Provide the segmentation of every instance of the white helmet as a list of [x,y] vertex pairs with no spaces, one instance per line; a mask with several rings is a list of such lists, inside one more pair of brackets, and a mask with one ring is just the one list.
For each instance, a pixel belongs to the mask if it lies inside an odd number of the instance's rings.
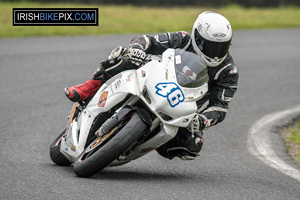
[[202,57],[208,66],[213,67],[218,66],[225,58],[228,53],[231,42],[232,36],[232,31],[231,26],[228,20],[223,16],[217,13],[207,11],[200,14],[194,24],[193,27],[191,41],[192,39],[192,44],[195,51],[198,55]]

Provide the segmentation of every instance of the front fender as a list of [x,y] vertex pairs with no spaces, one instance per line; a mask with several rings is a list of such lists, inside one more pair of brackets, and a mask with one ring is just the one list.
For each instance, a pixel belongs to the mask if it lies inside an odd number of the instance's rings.
[[101,128],[103,133],[105,134],[107,133],[121,121],[126,115],[132,111],[136,111],[144,123],[151,127],[152,123],[151,118],[148,112],[143,109],[136,107],[137,108],[133,108],[129,106],[125,106],[125,107],[111,117],[107,120],[103,124]]

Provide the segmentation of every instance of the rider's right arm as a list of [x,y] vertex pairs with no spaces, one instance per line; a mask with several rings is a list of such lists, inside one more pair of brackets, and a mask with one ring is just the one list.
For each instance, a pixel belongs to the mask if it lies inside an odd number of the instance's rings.
[[184,49],[184,48],[189,46],[190,40],[190,35],[183,31],[179,31],[181,32],[165,33],[160,34],[153,36],[146,36],[148,35],[138,36],[133,38],[130,43],[132,44],[137,43],[141,44],[145,50],[146,53],[149,54],[161,55],[167,48],[180,48]]

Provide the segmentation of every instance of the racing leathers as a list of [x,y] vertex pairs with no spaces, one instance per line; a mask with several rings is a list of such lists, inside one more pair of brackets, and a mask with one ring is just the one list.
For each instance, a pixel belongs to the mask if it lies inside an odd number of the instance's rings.
[[[239,75],[235,64],[230,54],[228,53],[225,59],[219,66],[213,67],[208,67],[209,82],[208,83],[208,91],[204,98],[200,99],[197,103],[199,109],[203,106],[205,102],[209,101],[207,106],[204,110],[199,110],[199,120],[203,120],[200,124],[200,130],[209,128],[210,126],[215,125],[220,122],[224,120],[228,109],[228,104],[232,99],[237,89],[238,85],[238,79]],[[168,33],[160,34],[153,37],[149,36],[139,36],[132,39],[131,44],[138,43],[142,45],[145,50],[146,54],[161,54],[168,48],[179,48],[183,49],[187,51],[194,52],[191,42],[189,34],[185,32],[181,31],[182,32]]]
[[[157,152],[164,157],[171,159],[177,156],[183,159],[194,159],[199,153],[203,144],[203,134],[202,130],[214,125],[223,121],[228,110],[228,104],[232,99],[238,87],[238,71],[231,55],[228,53],[224,61],[219,66],[213,67],[208,67],[209,82],[208,83],[208,91],[204,98],[197,101],[198,111],[198,115],[196,119],[198,123],[198,129],[195,133],[191,134],[191,132],[186,129],[180,128],[177,135],[171,140],[157,149]],[[131,44],[135,44],[136,43],[141,44],[146,53],[149,54],[160,55],[168,48],[180,48],[190,52],[194,52],[191,40],[191,36],[186,32],[180,31],[182,32],[165,33],[154,36],[139,36],[132,39]],[[200,108],[208,101],[208,105],[203,109]]]

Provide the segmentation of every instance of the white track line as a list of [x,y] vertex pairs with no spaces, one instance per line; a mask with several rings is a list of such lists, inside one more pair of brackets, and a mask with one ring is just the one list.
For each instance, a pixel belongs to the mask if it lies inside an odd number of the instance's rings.
[[269,135],[272,134],[272,130],[279,125],[285,125],[292,121],[292,120],[300,115],[300,104],[298,106],[285,111],[273,113],[266,116],[260,119],[254,124],[250,130],[248,137],[248,148],[249,152],[266,164],[295,179],[300,181],[300,171],[291,166],[284,161],[279,158],[274,151],[270,142]]

